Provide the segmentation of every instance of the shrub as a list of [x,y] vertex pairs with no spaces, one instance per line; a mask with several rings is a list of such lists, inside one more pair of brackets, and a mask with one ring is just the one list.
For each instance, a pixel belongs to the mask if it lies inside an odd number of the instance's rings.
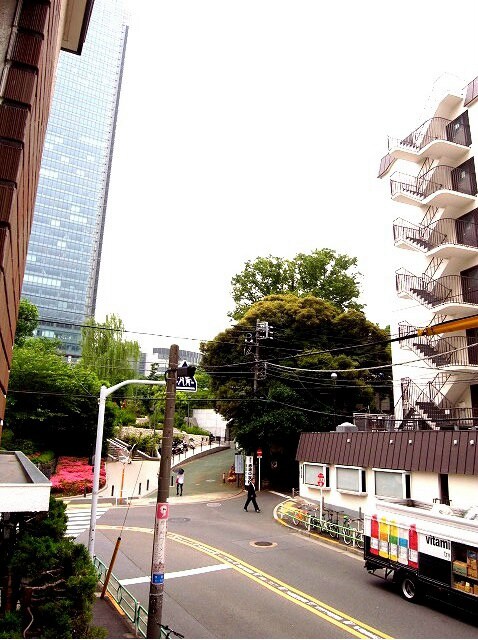
[[[93,470],[87,458],[68,457],[64,456],[59,458],[55,474],[51,477],[52,487],[52,493],[68,496],[82,494],[86,488],[88,492],[92,492],[93,480]],[[105,463],[102,461],[100,469],[100,488],[106,484],[106,474]]]

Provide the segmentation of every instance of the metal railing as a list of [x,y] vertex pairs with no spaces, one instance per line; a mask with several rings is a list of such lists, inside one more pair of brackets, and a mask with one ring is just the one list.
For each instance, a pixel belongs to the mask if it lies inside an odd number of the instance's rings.
[[397,418],[393,415],[385,414],[374,414],[356,413],[353,417],[354,422],[357,426],[359,431],[370,432],[387,432],[439,430],[475,430],[478,426],[478,410],[471,408],[461,408],[455,407],[451,409],[449,414],[445,412],[441,418],[437,418],[434,422],[434,427],[423,418],[417,415],[401,418]]
[[327,507],[323,507],[321,515],[320,506],[313,504],[308,504],[292,503],[290,501],[280,504],[277,510],[277,515],[282,521],[294,526],[305,530],[309,532],[315,532],[328,535],[331,539],[337,539],[349,546],[355,547],[359,549],[363,549],[364,540],[363,533],[363,519],[360,517],[352,519],[347,514]]
[[470,126],[462,122],[459,128],[459,138],[454,129],[449,127],[451,121],[447,119],[438,117],[433,117],[425,122],[403,139],[388,137],[388,151],[396,148],[418,152],[431,142],[438,141],[447,141],[469,147],[471,144]]
[[467,174],[463,180],[458,180],[457,177],[458,168],[451,167],[446,165],[439,165],[432,168],[419,177],[399,172],[393,173],[390,179],[391,193],[392,197],[400,193],[418,201],[423,200],[440,190],[448,190],[471,195],[476,195],[476,178],[472,172],[464,170]]
[[424,251],[429,251],[442,245],[454,245],[478,248],[478,225],[460,220],[444,218],[425,226],[419,225],[415,225],[401,218],[394,221],[393,227],[394,239],[395,244],[402,241],[415,246]]
[[[112,572],[109,578],[107,591],[122,610],[134,628],[136,636],[147,637],[148,612],[130,592],[123,586]],[[109,568],[95,555],[92,561],[98,572],[98,579],[100,584],[104,585],[106,575]],[[171,633],[178,637],[182,638],[183,636],[175,632],[166,625],[161,625],[161,638],[169,638]]]
[[406,294],[419,301],[430,309],[447,303],[470,304],[478,305],[478,283],[476,279],[459,275],[450,275],[444,276],[434,279],[424,275],[418,276],[400,269],[396,274],[396,290],[398,294]]

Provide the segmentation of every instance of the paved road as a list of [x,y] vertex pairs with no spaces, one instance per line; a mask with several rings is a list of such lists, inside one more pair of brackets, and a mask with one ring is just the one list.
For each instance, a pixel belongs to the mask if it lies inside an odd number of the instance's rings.
[[[274,507],[284,498],[271,492],[260,492],[258,499],[263,513],[243,512],[244,494],[223,491],[215,500],[199,501],[192,495],[172,498],[166,548],[166,573],[162,620],[189,638],[370,638],[393,637],[420,638],[468,638],[477,636],[477,628],[462,620],[455,614],[447,615],[442,605],[415,606],[403,601],[388,584],[365,573],[361,557],[340,546],[312,540],[277,523],[273,518]],[[98,521],[96,553],[107,562],[117,538],[121,535],[121,544],[114,572],[143,604],[148,605],[154,513],[153,503],[111,509]],[[192,493],[193,487],[214,486],[222,483],[222,471],[218,482],[217,473],[193,470],[193,465],[202,463],[198,461],[185,468]]]

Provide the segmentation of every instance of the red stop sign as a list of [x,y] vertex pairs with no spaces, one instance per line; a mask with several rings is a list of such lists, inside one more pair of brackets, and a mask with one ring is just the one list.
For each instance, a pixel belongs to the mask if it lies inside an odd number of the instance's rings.
[[319,487],[323,487],[325,484],[325,478],[323,473],[321,472],[319,472],[317,478],[317,483]]
[[262,449],[258,449],[257,452],[257,457],[260,458],[262,457]]

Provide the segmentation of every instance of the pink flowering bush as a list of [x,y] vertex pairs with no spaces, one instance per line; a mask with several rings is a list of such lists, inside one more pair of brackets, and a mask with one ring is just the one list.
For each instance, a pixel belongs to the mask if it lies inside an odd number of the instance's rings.
[[[87,492],[92,492],[93,476],[92,466],[88,464],[88,458],[68,457],[64,456],[59,458],[55,473],[51,478],[52,486],[52,493],[68,496],[82,494],[85,488]],[[100,488],[104,486],[106,482],[106,472],[105,463],[102,461],[100,469]]]

